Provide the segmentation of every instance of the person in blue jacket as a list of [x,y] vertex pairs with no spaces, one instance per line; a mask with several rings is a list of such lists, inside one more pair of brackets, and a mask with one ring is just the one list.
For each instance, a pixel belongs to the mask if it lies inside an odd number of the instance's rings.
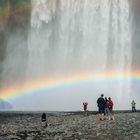
[[104,95],[102,94],[101,93],[101,97],[99,97],[97,101],[98,109],[98,120],[104,120],[104,115],[105,107],[106,103],[104,97],[103,99]]

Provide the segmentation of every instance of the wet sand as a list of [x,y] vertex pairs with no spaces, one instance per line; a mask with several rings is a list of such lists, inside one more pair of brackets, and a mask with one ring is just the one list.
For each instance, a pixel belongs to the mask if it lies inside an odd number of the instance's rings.
[[50,113],[46,113],[47,115],[47,120],[48,126],[45,128],[41,126],[41,113],[33,112],[8,112],[2,113],[1,111],[0,116],[0,140],[140,140],[140,113],[115,113],[115,121],[108,121],[107,119],[104,121],[97,121],[97,114],[94,114],[91,112],[86,113],[82,112],[76,112],[66,113],[62,112]]

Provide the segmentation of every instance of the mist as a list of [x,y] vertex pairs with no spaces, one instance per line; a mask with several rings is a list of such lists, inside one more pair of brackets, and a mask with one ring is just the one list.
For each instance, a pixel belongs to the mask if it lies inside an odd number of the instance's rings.
[[65,86],[65,83],[58,87],[53,87],[49,90],[41,90],[36,93],[30,93],[36,91],[28,91],[25,95],[14,97],[10,97],[6,99],[11,103],[14,110],[47,110],[51,111],[76,110],[82,110],[82,103],[85,101],[89,103],[88,110],[97,110],[97,106],[96,102],[98,97],[103,93],[107,97],[112,97],[115,105],[114,109],[122,110],[131,108],[131,102],[133,99],[137,102],[136,107],[139,108],[140,104],[138,101],[140,89],[138,85],[139,81],[134,81],[132,74],[134,70],[139,70],[140,62],[140,42],[139,38],[140,32],[140,19],[139,15],[140,4],[138,0],[133,1],[123,0],[112,0],[114,1],[106,0],[52,0],[17,0],[2,0],[0,3],[0,60],[0,87],[1,89],[10,87],[14,85],[20,85],[21,89],[24,84],[31,81],[35,81],[42,77],[46,77],[46,80],[50,79],[54,79],[59,76],[67,78],[65,75],[69,74],[92,73],[96,72],[101,74],[107,71],[112,71],[121,73],[123,77],[127,69],[128,74],[128,78],[124,78],[117,80],[108,81],[108,79],[101,81],[92,81],[94,80],[85,81],[69,84]]

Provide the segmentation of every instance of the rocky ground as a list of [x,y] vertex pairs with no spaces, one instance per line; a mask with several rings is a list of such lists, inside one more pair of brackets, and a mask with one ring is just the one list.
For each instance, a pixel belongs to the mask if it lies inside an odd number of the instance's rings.
[[115,121],[108,121],[107,119],[104,121],[97,121],[97,115],[96,115],[91,112],[87,113],[87,114],[83,112],[67,113],[45,113],[47,114],[47,118],[48,126],[45,128],[41,126],[41,122],[40,119],[41,113],[2,113],[1,111],[0,116],[0,140],[140,140],[140,113],[116,113],[115,116]]

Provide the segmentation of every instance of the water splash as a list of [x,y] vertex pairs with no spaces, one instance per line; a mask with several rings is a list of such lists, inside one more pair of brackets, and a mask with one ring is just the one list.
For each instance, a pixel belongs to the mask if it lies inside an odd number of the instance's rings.
[[113,69],[122,73],[122,76],[127,69],[128,72],[128,81],[123,82],[123,77],[117,84],[112,86],[108,82],[105,92],[111,93],[116,90],[115,96],[117,97],[117,102],[124,97],[123,94],[124,92],[129,97],[131,90],[131,75],[132,57],[131,28],[130,9],[128,0],[66,0],[32,0],[32,9],[31,26],[32,24],[30,35],[31,38],[29,50],[30,57],[29,58],[28,72],[30,76],[36,76],[42,74],[48,73],[52,75],[59,74],[76,71],[96,71],[103,72],[108,70]]

